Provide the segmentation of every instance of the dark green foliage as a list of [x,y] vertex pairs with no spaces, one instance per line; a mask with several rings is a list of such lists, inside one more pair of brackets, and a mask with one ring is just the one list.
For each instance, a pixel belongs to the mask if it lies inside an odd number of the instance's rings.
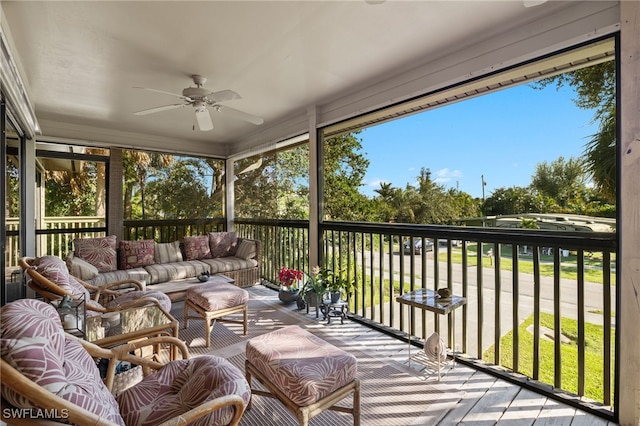
[[586,170],[590,173],[598,190],[611,202],[615,202],[616,186],[616,151],[615,118],[616,113],[615,92],[616,84],[615,61],[611,60],[593,66],[587,67],[541,80],[532,86],[536,88],[543,88],[554,83],[558,87],[567,84],[574,88],[578,96],[574,101],[578,107],[585,109],[595,109],[595,114],[593,121],[599,123],[599,130],[585,146],[584,158]]
[[324,209],[324,219],[329,220],[354,221],[366,221],[371,216],[372,208],[370,200],[358,191],[363,185],[363,181],[369,162],[361,151],[362,147],[361,140],[356,137],[357,132],[343,134],[326,139],[324,143],[324,178],[323,187]]

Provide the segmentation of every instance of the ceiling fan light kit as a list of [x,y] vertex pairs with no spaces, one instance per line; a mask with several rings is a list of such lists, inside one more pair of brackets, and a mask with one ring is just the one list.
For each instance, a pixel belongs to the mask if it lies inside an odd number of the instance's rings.
[[239,94],[231,90],[225,90],[214,92],[204,88],[203,86],[207,79],[200,75],[192,75],[193,82],[197,87],[188,87],[183,90],[181,95],[169,92],[143,87],[133,87],[140,89],[151,91],[174,96],[184,101],[186,103],[166,105],[135,112],[134,115],[146,115],[158,112],[190,106],[194,107],[196,120],[201,131],[208,131],[213,129],[213,124],[208,107],[210,107],[217,112],[221,112],[236,118],[258,125],[262,124],[265,121],[260,117],[222,105],[219,103],[231,100],[242,99]]

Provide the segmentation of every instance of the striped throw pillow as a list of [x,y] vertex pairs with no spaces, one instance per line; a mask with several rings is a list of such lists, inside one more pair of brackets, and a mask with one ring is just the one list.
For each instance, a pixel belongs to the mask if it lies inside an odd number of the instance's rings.
[[180,241],[176,241],[169,243],[155,243],[155,262],[160,264],[165,263],[180,262],[184,261],[182,255],[180,248]]
[[236,252],[235,256],[245,259],[251,259],[255,258],[256,254],[256,245],[254,241],[248,241],[250,240],[241,239]]

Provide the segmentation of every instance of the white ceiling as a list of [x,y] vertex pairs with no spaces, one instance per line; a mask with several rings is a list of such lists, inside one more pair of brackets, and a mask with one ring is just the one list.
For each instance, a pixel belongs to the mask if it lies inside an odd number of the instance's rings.
[[[345,95],[389,79],[394,75],[529,23],[562,12],[567,2],[548,2],[536,7],[524,7],[523,1],[388,1],[373,5],[364,0],[342,1],[196,1],[112,1],[106,2],[2,1],[2,7],[29,94],[44,135],[59,136],[66,134],[60,129],[83,125],[107,133],[115,131],[172,141],[176,146],[191,145],[193,150],[220,152],[215,146],[231,146],[249,138],[256,139],[267,129],[274,128],[313,106],[321,106]],[[138,117],[132,112],[177,102],[172,96],[133,88],[139,86],[175,93],[192,84],[191,74],[200,74],[208,78],[205,87],[213,91],[230,89],[240,94],[243,99],[230,101],[226,105],[264,118],[264,125],[258,126],[212,111],[214,130],[205,133],[197,130],[193,108],[187,107]]]

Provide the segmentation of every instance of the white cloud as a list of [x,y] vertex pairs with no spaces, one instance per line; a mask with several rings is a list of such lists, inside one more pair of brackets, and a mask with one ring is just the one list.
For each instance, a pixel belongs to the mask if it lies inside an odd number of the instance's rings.
[[391,183],[383,179],[375,178],[366,182],[365,183],[366,186],[376,189],[380,188],[380,185],[384,183]]
[[459,170],[452,170],[445,168],[437,171],[433,173],[434,178],[434,182],[442,184],[449,182],[453,179],[458,179],[464,177],[463,173]]

